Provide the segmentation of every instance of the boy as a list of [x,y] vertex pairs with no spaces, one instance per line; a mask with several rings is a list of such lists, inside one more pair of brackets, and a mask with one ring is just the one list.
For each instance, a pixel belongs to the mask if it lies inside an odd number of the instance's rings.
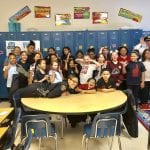
[[116,90],[116,84],[114,80],[110,77],[111,75],[109,69],[106,68],[102,70],[101,77],[98,81],[97,84],[97,89],[98,91],[107,92],[111,92]]
[[126,72],[126,77],[127,87],[132,91],[135,98],[135,102],[137,108],[138,105],[138,101],[139,97],[140,88],[144,88],[145,72],[146,70],[143,64],[143,63],[138,61],[138,55],[134,50],[132,53],[131,51],[130,58],[130,62],[125,66],[124,64],[123,70],[125,74]]

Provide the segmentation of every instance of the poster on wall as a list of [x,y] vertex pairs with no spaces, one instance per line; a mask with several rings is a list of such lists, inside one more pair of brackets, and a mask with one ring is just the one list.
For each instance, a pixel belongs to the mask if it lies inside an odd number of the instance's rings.
[[51,14],[51,7],[37,6],[35,6],[34,9],[35,14],[35,18],[50,18]]
[[93,24],[108,24],[108,12],[93,12],[92,15]]
[[20,20],[26,16],[30,13],[31,13],[31,11],[29,7],[27,6],[26,6],[20,10],[8,19],[11,20],[9,21],[16,22]]
[[56,14],[55,19],[55,24],[56,26],[65,25],[71,25],[71,14]]
[[89,19],[90,17],[90,7],[74,7],[74,19]]
[[[15,46],[19,46],[20,47],[22,51],[26,51],[27,49],[27,45],[28,45],[30,41],[6,41],[6,55],[8,56],[9,53],[13,51],[11,50],[13,50]],[[36,51],[40,51],[40,41],[38,40],[34,40],[35,44],[35,49]]]
[[120,10],[118,14],[118,16],[124,17],[125,18],[130,19],[136,22],[139,22],[140,23],[142,19],[142,16],[139,14],[133,12],[126,9],[120,8]]

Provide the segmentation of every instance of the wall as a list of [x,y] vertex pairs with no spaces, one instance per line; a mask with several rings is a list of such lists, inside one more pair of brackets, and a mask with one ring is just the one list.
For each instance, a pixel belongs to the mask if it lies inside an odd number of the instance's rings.
[[[148,0],[125,0],[127,1],[121,0],[3,0],[2,2],[1,0],[0,17],[0,31],[8,31],[8,18],[11,16],[26,5],[27,5],[31,8],[32,12],[27,16],[20,21],[22,25],[22,31],[36,30],[41,31],[53,31],[76,30],[99,30],[118,29],[123,27],[132,28],[138,28],[146,30],[150,30],[149,22],[150,14],[150,13],[147,13],[149,9],[150,5],[150,1]],[[74,20],[73,17],[73,7],[75,6],[90,6],[91,10],[91,12],[94,11],[105,11],[109,13],[109,24],[107,25],[103,25],[97,24],[99,25],[92,24],[92,20],[90,19]],[[133,21],[125,18],[119,17],[118,14],[120,8],[124,8],[140,14],[143,16],[142,22],[140,23],[133,22]],[[72,25],[68,26],[55,26],[54,15],[58,13],[71,13],[72,15]],[[51,6],[52,11],[51,18],[47,18],[41,19],[34,18],[34,6]]]

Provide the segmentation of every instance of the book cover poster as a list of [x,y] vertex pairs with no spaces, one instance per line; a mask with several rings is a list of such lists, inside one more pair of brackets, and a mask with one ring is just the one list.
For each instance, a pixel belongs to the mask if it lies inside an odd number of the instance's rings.
[[92,14],[93,24],[108,24],[108,12],[93,12]]
[[120,10],[118,14],[118,16],[124,17],[125,18],[130,19],[136,22],[141,22],[142,18],[142,16],[141,15],[128,10],[121,8],[120,9]]
[[37,6],[34,7],[35,14],[35,18],[50,18],[51,14],[51,7]]
[[8,19],[11,20],[9,21],[16,22],[20,20],[26,16],[30,13],[31,13],[31,11],[29,7],[27,6],[26,6],[20,10]]
[[56,26],[65,25],[71,25],[71,20],[70,22],[71,18],[71,14],[56,14],[55,18],[55,22]]
[[90,17],[90,7],[74,7],[74,19],[89,19]]

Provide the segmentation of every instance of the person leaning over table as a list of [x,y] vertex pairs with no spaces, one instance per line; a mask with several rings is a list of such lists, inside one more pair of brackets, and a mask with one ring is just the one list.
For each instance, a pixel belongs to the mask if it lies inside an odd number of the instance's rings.
[[47,81],[49,82],[42,82],[44,83],[37,82],[33,83],[30,85],[24,88],[19,89],[15,92],[13,96],[15,100],[18,107],[22,106],[21,105],[21,98],[34,97],[42,97],[51,98],[58,97],[62,95],[67,95],[77,93],[79,93],[75,91],[75,90],[78,85],[78,78],[74,76],[69,76],[67,80],[68,81],[65,81],[57,83],[50,83],[50,80]]

